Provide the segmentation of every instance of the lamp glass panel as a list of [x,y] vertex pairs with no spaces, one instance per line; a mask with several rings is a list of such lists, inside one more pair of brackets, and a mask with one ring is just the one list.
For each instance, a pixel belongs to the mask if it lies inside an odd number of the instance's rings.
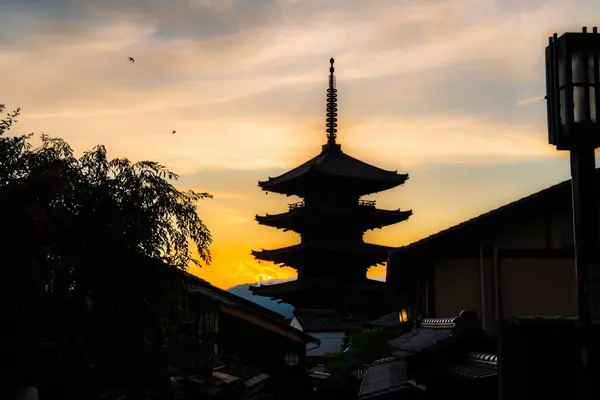
[[560,90],[560,122],[562,126],[566,125],[567,123],[567,116],[566,112],[567,108],[566,99],[566,89],[564,88]]
[[573,54],[571,58],[572,74],[572,83],[584,83],[585,74],[584,65],[584,60],[583,53],[578,52]]
[[559,87],[565,85],[566,81],[566,73],[565,62],[564,58],[559,56],[558,59],[558,71]]
[[586,109],[587,105],[585,97],[585,93],[586,87],[573,87],[573,96],[574,118],[574,122],[579,123],[584,122],[586,118]]
[[590,87],[588,88],[589,92],[589,96],[590,116],[590,122],[595,123],[597,122],[596,107],[596,90],[598,90],[594,87]]
[[588,66],[587,70],[588,78],[588,82],[592,84],[597,83],[595,80],[594,71],[594,67],[597,60],[594,56],[594,54],[589,54],[588,57]]

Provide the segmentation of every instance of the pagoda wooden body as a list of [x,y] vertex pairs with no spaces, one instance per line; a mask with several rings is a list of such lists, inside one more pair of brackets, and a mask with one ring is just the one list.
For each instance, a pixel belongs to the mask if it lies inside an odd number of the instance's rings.
[[289,205],[287,212],[271,215],[255,216],[260,224],[298,233],[302,239],[299,244],[272,250],[252,251],[256,258],[296,269],[298,273],[298,280],[279,284],[251,287],[254,294],[278,299],[302,309],[336,309],[343,315],[355,315],[367,313],[374,308],[373,302],[384,299],[386,292],[384,283],[367,279],[366,274],[368,268],[385,262],[390,248],[364,242],[363,235],[367,230],[379,228],[406,220],[413,211],[385,210],[376,208],[375,201],[364,199],[363,196],[393,188],[403,184],[409,175],[381,169],[344,154],[340,144],[336,143],[337,110],[335,102],[335,83],[332,66],[328,91],[327,118],[328,143],[323,146],[320,154],[301,165],[281,175],[258,183],[263,191],[299,196],[303,201]]

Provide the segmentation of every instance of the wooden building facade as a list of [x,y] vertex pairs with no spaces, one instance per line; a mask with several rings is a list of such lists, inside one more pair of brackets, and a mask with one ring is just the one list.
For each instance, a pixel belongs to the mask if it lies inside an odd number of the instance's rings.
[[[227,374],[237,379],[239,375],[240,366],[258,371],[270,377],[268,385],[275,398],[305,398],[311,387],[307,381],[306,347],[310,342],[314,348],[319,346],[319,340],[289,325],[284,316],[212,285],[201,279],[186,273],[181,273],[186,277],[188,293],[182,300],[182,309],[191,328],[186,331],[208,345],[208,351],[204,351],[211,359],[209,368],[219,374]],[[197,357],[186,349],[181,350],[192,360]],[[297,393],[290,397],[289,388],[294,388]]]
[[485,329],[491,333],[495,333],[497,321],[508,316],[535,315],[554,315],[573,316],[577,314],[577,300],[575,266],[574,262],[571,196],[571,181],[568,180],[391,252],[388,260],[387,281],[398,307],[412,307],[417,314],[438,315],[454,315],[464,309],[476,311]]

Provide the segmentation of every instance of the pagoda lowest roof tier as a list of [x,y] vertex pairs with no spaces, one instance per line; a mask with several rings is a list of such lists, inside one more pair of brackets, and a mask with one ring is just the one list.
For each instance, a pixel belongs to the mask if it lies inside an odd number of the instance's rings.
[[385,282],[367,279],[362,282],[341,282],[338,280],[314,279],[297,279],[295,280],[276,284],[255,286],[251,286],[250,289],[254,294],[266,297],[272,297],[277,298],[281,295],[310,291],[310,292],[322,290],[330,292],[334,291],[347,292],[372,292],[387,291],[387,286]]
[[387,285],[383,282],[376,281],[365,278],[362,282],[344,282],[339,279],[302,279],[276,284],[250,287],[251,292],[255,295],[270,298],[279,302],[293,305],[297,308],[328,308],[337,309],[343,304],[342,308],[347,307],[353,301],[362,303],[367,302],[371,305],[365,311],[355,307],[351,307],[355,314],[371,313],[367,310],[372,307],[380,308],[389,301],[389,295]]
[[256,258],[261,260],[274,262],[278,264],[282,264],[296,269],[307,261],[313,261],[307,256],[317,253],[322,258],[324,253],[333,254],[337,256],[341,255],[345,255],[354,260],[364,261],[365,267],[384,263],[390,251],[395,248],[391,247],[362,242],[338,241],[314,241],[312,242],[306,242],[282,248],[270,250],[252,251],[252,255]]
[[353,186],[358,195],[373,193],[389,189],[403,184],[408,178],[408,174],[399,174],[395,171],[388,171],[371,165],[345,154],[341,149],[341,145],[334,143],[325,144],[321,153],[303,164],[279,176],[273,178],[269,177],[268,181],[260,181],[259,186],[264,190],[289,195],[303,195],[312,187],[311,183],[315,178],[324,177],[339,180],[341,185]]
[[363,204],[353,207],[337,207],[330,205],[325,205],[321,204],[308,207],[301,203],[290,205],[290,211],[278,214],[267,214],[263,216],[256,215],[255,219],[260,224],[274,227],[286,230],[302,231],[304,226],[307,222],[307,218],[312,214],[322,220],[322,214],[328,214],[332,216],[345,218],[351,218],[356,221],[352,224],[364,231],[394,224],[408,219],[412,214],[412,210],[403,211],[399,209],[395,210],[390,210],[376,209],[373,203],[363,202]]

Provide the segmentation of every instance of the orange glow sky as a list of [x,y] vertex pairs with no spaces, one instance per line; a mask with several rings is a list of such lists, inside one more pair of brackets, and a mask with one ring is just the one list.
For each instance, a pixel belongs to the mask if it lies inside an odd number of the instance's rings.
[[[22,107],[23,115],[13,134],[35,132],[64,137],[79,153],[99,143],[107,145],[111,157],[157,160],[181,175],[179,187],[211,192],[216,198],[199,202],[199,213],[214,234],[213,265],[191,271],[222,288],[263,279],[293,277],[293,271],[254,261],[249,250],[287,245],[298,242],[297,235],[257,225],[253,215],[280,212],[297,199],[261,192],[256,181],[275,176],[317,154],[325,140],[324,125],[325,91],[329,56],[335,56],[339,98],[339,140],[347,153],[383,168],[411,174],[405,186],[366,198],[376,200],[381,208],[413,208],[414,214],[408,222],[366,234],[366,240],[392,246],[403,245],[569,177],[568,161],[547,144],[545,115],[543,50],[551,33],[577,29],[600,20],[600,2],[581,0],[175,0],[62,0],[42,1],[4,0],[0,4],[0,102],[11,108]],[[382,267],[370,270],[371,277],[386,273]]]

